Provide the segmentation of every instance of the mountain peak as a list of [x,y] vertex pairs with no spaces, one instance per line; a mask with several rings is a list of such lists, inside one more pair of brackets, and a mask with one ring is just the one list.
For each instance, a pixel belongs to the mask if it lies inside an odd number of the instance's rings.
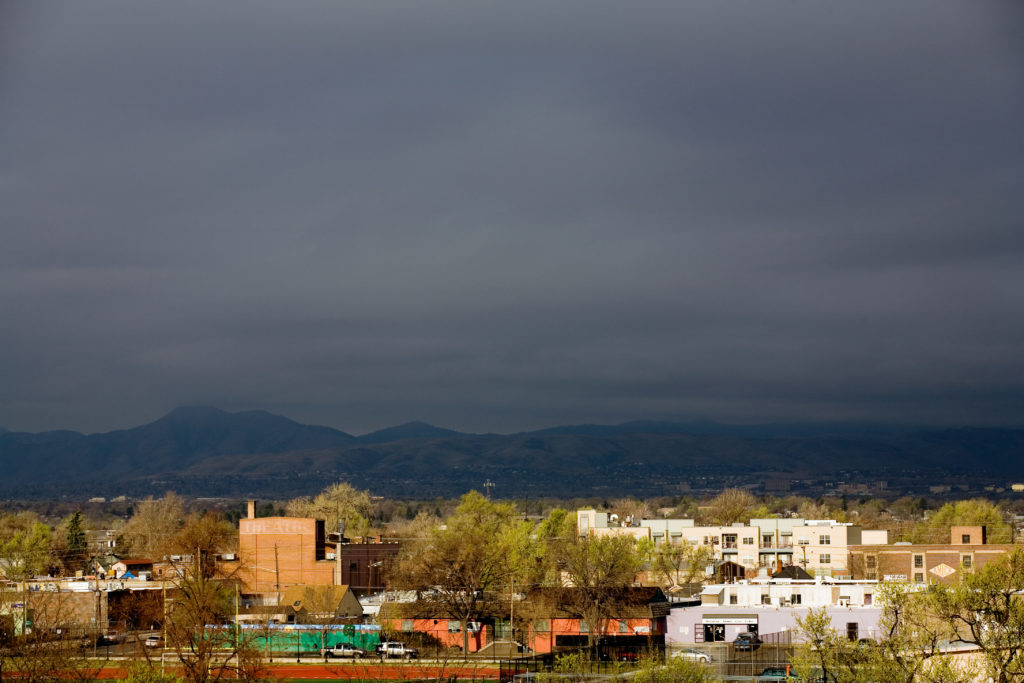
[[460,432],[439,427],[420,421],[412,421],[395,426],[383,429],[358,437],[358,441],[365,443],[383,443],[405,439],[422,438],[437,438],[463,436]]

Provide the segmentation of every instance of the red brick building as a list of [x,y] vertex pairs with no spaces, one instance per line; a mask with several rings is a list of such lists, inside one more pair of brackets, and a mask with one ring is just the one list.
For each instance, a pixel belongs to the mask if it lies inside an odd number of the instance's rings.
[[987,544],[984,526],[955,526],[950,528],[950,544],[920,544],[854,545],[849,547],[850,557],[850,569],[853,579],[882,580],[896,580],[919,584],[934,583],[951,584],[958,581],[962,572],[977,569],[1009,552],[1014,546],[999,544]]

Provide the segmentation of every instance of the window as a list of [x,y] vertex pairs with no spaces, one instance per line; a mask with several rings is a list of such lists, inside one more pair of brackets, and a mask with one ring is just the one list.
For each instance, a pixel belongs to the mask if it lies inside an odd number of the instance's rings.
[[914,568],[923,568],[923,555],[913,555],[913,564]]
[[913,577],[914,581],[914,583],[919,584],[923,584],[924,582],[924,574],[922,573],[915,573]]
[[456,633],[461,632],[461,623],[457,620],[448,620],[448,632],[452,633]]
[[869,606],[873,604],[872,602],[873,598],[871,593],[865,593],[864,596],[864,604],[865,606]]
[[703,539],[703,543],[704,545],[708,545],[709,543],[709,538],[708,536],[704,536]]
[[580,633],[589,633],[589,626],[586,620],[581,619],[579,623],[579,629]]
[[968,569],[972,567],[972,556],[968,555],[963,555],[961,559],[961,563],[963,567]]
[[799,545],[808,545],[809,543],[809,539],[807,538],[798,538],[797,543]]
[[820,544],[825,545],[830,545],[830,535],[826,534],[820,536]]
[[830,554],[828,553],[822,553],[819,558],[819,562],[822,564],[830,564]]
[[869,555],[865,557],[866,564],[866,568],[873,569],[877,567],[877,557],[874,555]]
[[729,603],[730,605],[734,605],[738,604],[738,596],[734,593],[729,595]]
[[412,632],[414,629],[414,624],[413,620],[402,620],[401,625],[401,631],[406,632]]
[[538,619],[533,622],[534,632],[550,632],[550,619]]
[[628,626],[626,620],[620,620],[618,623],[618,633],[623,634],[628,633]]
[[971,544],[971,539],[969,534],[963,534],[961,538],[962,540],[962,544]]
[[798,605],[802,604],[802,594],[800,593],[791,594],[790,603],[794,605]]
[[746,545],[753,545],[754,543],[754,538],[752,537],[744,537],[742,543]]
[[768,548],[772,547],[774,538],[772,534],[762,534],[762,546]]
[[769,594],[765,593],[761,595],[761,604],[764,605],[770,605],[771,603],[771,597]]
[[859,626],[857,622],[847,622],[847,638],[851,641],[857,641],[859,636]]

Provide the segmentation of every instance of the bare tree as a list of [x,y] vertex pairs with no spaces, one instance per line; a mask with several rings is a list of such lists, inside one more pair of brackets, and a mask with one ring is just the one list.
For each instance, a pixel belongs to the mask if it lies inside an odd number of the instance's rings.
[[138,556],[147,556],[157,560],[174,551],[170,547],[171,540],[182,526],[185,517],[184,504],[181,498],[172,492],[168,492],[162,499],[147,498],[136,505],[134,513],[122,532],[122,538],[128,551]]
[[94,680],[99,668],[87,658],[86,632],[73,628],[78,620],[72,603],[73,595],[65,592],[8,591],[0,594],[0,602],[17,617],[10,642],[0,650],[0,673],[11,672],[17,680],[29,683],[74,680]]
[[759,506],[757,499],[748,491],[733,488],[724,490],[721,494],[711,499],[703,509],[699,510],[698,521],[702,524],[718,525],[722,526],[749,519],[752,516],[756,516],[768,510],[762,510],[763,506]]

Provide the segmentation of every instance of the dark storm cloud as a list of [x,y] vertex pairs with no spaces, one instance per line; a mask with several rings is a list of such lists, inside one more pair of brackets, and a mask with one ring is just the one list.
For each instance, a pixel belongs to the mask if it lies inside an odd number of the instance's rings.
[[0,81],[0,316],[0,426],[30,430],[60,427],[97,430],[134,425],[182,403],[270,410],[359,432],[414,418],[463,429],[507,431],[563,422],[705,417],[726,420],[871,419],[936,423],[1021,424],[1024,305],[1020,291],[1024,94],[1019,10],[928,1],[866,7],[859,3],[478,3],[68,3],[3,6]]

